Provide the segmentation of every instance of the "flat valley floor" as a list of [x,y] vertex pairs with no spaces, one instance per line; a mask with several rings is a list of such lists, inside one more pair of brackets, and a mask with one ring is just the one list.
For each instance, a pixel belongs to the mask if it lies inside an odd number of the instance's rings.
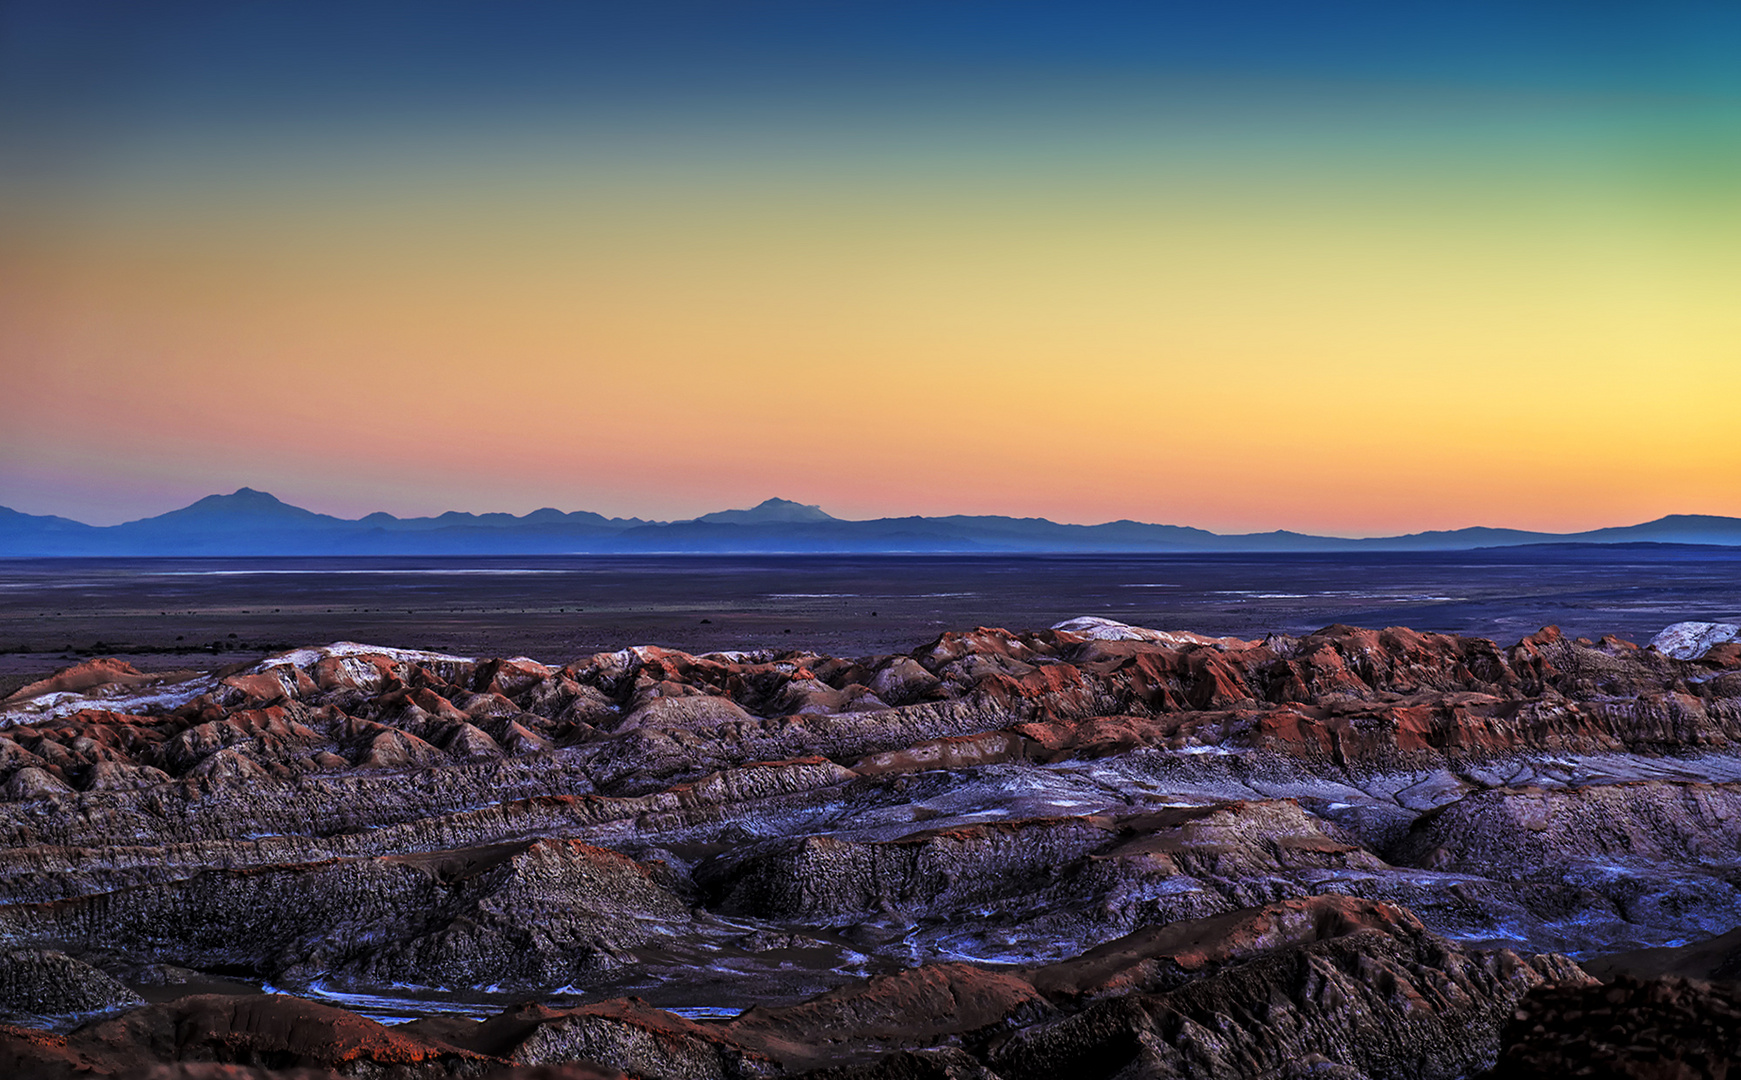
[[1302,634],[1335,623],[1369,627],[1399,625],[1511,642],[1552,623],[1574,637],[1616,634],[1641,643],[1672,622],[1741,620],[1741,550],[1660,545],[1491,549],[1469,552],[1306,555],[842,556],[590,556],[214,559],[0,559],[0,695],[84,656],[122,654],[143,670],[222,666],[256,659],[278,648],[345,640],[484,656],[525,655],[552,664],[641,643],[691,652],[796,647],[839,657],[906,652],[947,630],[982,625],[1027,631],[1088,614],[1138,625],[1218,635]]

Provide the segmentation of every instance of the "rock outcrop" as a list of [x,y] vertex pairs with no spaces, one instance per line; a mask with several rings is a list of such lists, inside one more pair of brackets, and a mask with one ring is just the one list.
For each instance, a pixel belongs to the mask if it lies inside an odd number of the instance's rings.
[[1681,622],[1666,628],[1652,639],[1651,646],[1666,655],[1679,660],[1702,660],[1715,649],[1741,640],[1741,626],[1725,623],[1695,622]]
[[0,952],[0,1012],[11,1018],[26,1021],[49,1017],[104,1013],[146,1004],[140,996],[117,980],[99,969],[56,950],[42,949],[11,949]]

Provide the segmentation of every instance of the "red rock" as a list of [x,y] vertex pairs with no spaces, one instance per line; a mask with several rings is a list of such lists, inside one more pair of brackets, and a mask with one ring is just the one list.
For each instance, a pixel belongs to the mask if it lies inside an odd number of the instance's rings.
[[85,661],[59,670],[48,677],[20,688],[0,704],[21,701],[51,693],[64,692],[81,692],[112,685],[135,686],[160,681],[164,676],[139,672],[130,663],[111,657]]
[[852,766],[853,771],[864,776],[872,776],[937,769],[957,769],[1020,760],[1026,757],[1027,740],[1015,732],[996,731],[941,739],[900,750],[874,754],[862,759]]
[[315,1069],[370,1074],[396,1069],[408,1076],[444,1076],[457,1069],[481,1071],[491,1063],[486,1056],[439,1042],[408,1036],[346,1011],[283,995],[236,996],[202,995],[133,1010],[117,1018],[80,1028],[68,1037],[0,1026],[0,1063],[12,1062],[15,1076],[139,1075],[154,1065],[181,1062],[249,1063],[269,1060],[278,1069]]
[[1178,985],[1184,975],[1193,975],[1267,951],[1373,930],[1396,936],[1417,937],[1425,932],[1420,920],[1406,909],[1370,900],[1339,896],[1317,896],[1143,929],[1097,947],[1073,959],[1029,972],[1033,985],[1047,995],[1072,1000]]
[[785,1008],[751,1008],[725,1028],[733,1040],[766,1053],[792,1070],[867,1059],[887,1050],[932,1045],[940,1039],[1008,1022],[1034,1022],[1055,1012],[1029,982],[1017,976],[956,963],[940,963],[880,977]]

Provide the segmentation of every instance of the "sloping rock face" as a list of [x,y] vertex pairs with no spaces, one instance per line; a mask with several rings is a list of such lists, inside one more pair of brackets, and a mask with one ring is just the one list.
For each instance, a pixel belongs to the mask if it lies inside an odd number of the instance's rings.
[[1672,976],[1708,981],[1741,983],[1741,928],[1710,938],[1680,946],[1632,950],[1589,959],[1583,965],[1591,974],[1606,979],[1626,974],[1641,979]]
[[394,1075],[423,1078],[482,1073],[491,1062],[483,1056],[452,1046],[408,1036],[340,1009],[278,995],[246,997],[209,995],[188,997],[167,1005],[149,1006],[80,1029],[69,1037],[0,1030],[0,1066],[16,1076],[137,1075],[158,1064],[213,1063],[353,1076]]
[[13,949],[0,952],[0,1008],[8,1017],[28,1021],[44,1016],[103,1013],[145,1004],[140,996],[104,972],[55,950],[39,949]]
[[[904,655],[842,659],[797,651],[693,655],[644,646],[552,665],[521,658],[483,660],[351,644],[294,650],[239,672],[155,675],[105,661],[67,670],[0,706],[0,942],[6,1007],[29,1024],[0,1038],[22,1070],[242,1069],[409,1076],[573,1069],[651,1077],[790,1075],[818,1069],[840,1076],[1461,1076],[1493,1064],[1501,1027],[1531,988],[1588,981],[1573,959],[1677,947],[1741,928],[1741,645],[1700,629],[1643,649],[1617,639],[1570,641],[1551,628],[1513,645],[1392,628],[1242,641],[1083,619],[1047,631],[953,631]],[[164,999],[167,984],[216,980],[304,995]],[[357,1051],[342,1060],[270,1034],[284,1026]],[[417,1023],[375,1028],[363,1013]]]
[[1472,955],[1431,934],[1406,910],[1337,898],[1317,898],[1310,902],[1272,906],[1231,919],[1203,920],[1167,928],[1171,933],[1113,943],[1096,954],[1039,974],[1039,981],[1104,999],[1063,1020],[1026,1027],[989,1049],[989,1064],[1002,1077],[1019,1078],[1084,1074],[1203,1077],[1275,1075],[1307,1057],[1335,1058],[1352,1071],[1372,1077],[1456,1078],[1495,1057],[1500,1027],[1519,998],[1537,985],[1590,982],[1573,962],[1560,956],[1519,957],[1508,951]]
[[589,971],[617,965],[624,950],[681,929],[689,919],[689,907],[656,880],[656,871],[619,853],[567,840],[543,839],[488,848],[201,872],[190,879],[47,903],[8,906],[10,936],[54,940],[90,949],[121,940],[196,967],[245,967],[286,982],[319,978],[346,984],[496,985],[535,988],[565,985]]

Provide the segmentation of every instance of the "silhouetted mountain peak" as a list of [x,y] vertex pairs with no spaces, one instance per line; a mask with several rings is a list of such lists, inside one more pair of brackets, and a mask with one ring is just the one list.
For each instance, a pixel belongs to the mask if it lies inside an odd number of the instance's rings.
[[696,521],[717,524],[756,524],[825,522],[838,520],[815,505],[804,504],[780,498],[770,498],[750,509],[721,511],[699,516]]
[[310,512],[286,503],[269,493],[247,487],[243,487],[228,495],[218,494],[209,495],[183,508],[181,512],[200,510],[227,512],[276,512],[282,510],[294,510],[306,513]]
[[1434,551],[1542,544],[1681,544],[1741,546],[1741,519],[1707,515],[1670,515],[1642,524],[1563,534],[1479,527],[1376,538],[1320,537],[1287,530],[1225,536],[1193,527],[1121,521],[1092,525],[1062,524],[1039,518],[968,515],[842,520],[813,505],[773,497],[752,508],[713,512],[682,523],[652,522],[545,508],[522,515],[452,511],[433,517],[401,518],[380,511],[352,521],[303,509],[245,486],[227,495],[213,495],[164,515],[106,527],[0,509],[0,556],[131,555],[467,555],[662,552],[1210,552]]
[[154,517],[127,523],[117,527],[129,531],[141,530],[158,531],[184,528],[197,523],[199,527],[245,529],[321,526],[333,526],[345,524],[341,519],[317,513],[286,503],[269,493],[245,487],[227,495],[215,494],[201,499],[183,508]]

